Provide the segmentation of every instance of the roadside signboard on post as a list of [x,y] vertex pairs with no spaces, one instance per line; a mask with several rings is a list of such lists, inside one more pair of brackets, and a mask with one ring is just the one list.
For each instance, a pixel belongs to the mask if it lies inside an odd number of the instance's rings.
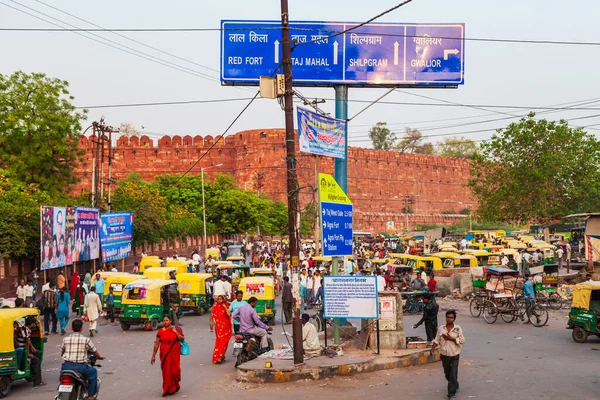
[[325,318],[348,318],[377,319],[379,315],[377,283],[377,278],[374,276],[324,276],[323,279],[324,298],[323,302],[324,306],[324,314]]
[[[358,25],[350,22],[290,22],[290,31],[294,50],[292,54],[293,86],[326,86],[331,85],[391,87],[396,86],[455,86],[464,84],[464,24],[416,24],[372,23],[334,37],[330,36]],[[221,82],[226,85],[257,85],[261,76],[271,76],[274,70],[281,68],[282,53],[281,44],[281,21],[223,20],[221,24]]]
[[101,215],[101,221],[100,238],[101,244],[102,262],[109,262],[125,258],[130,255],[132,247],[132,242],[134,218],[134,213],[130,212],[115,212]]
[[320,207],[323,254],[325,256],[341,256],[352,255],[352,227],[353,207],[350,200],[331,175],[319,173],[319,180]]
[[346,121],[339,120],[329,117],[298,107],[297,106],[298,131],[300,151],[318,155],[327,156],[337,158],[345,158],[346,125]]

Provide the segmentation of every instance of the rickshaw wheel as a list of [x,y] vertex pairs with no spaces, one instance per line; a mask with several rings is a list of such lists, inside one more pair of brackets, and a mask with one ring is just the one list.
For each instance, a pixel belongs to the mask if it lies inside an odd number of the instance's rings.
[[125,331],[129,330],[130,329],[130,325],[128,323],[121,321],[120,324],[122,330]]
[[11,381],[9,376],[4,376],[0,378],[0,398],[4,398],[8,396],[10,394],[11,386]]
[[584,343],[587,341],[588,335],[586,331],[582,328],[581,327],[577,327],[573,329],[572,336],[574,341],[578,343]]
[[484,303],[483,310],[483,317],[486,322],[486,323],[491,324],[495,323],[497,319],[498,315],[498,309],[496,305],[492,302],[488,300]]
[[150,322],[150,327],[153,331],[158,329],[159,324],[158,320],[154,319]]
[[478,297],[472,297],[470,301],[470,307],[469,305],[471,315],[476,318],[477,318],[481,315],[482,311],[482,304],[480,300],[476,298]]
[[197,313],[199,314],[197,315],[202,315],[204,314],[206,310],[202,307],[199,307]]
[[536,303],[533,307],[531,314],[530,321],[535,327],[542,327],[546,325],[548,321],[549,315],[547,309],[537,304]]
[[562,300],[559,294],[557,293],[551,293],[548,299],[548,304],[551,309],[556,310],[560,310],[562,307]]
[[510,323],[514,322],[517,318],[517,317],[513,312],[505,313],[504,312],[500,314],[500,315],[502,319],[505,323]]

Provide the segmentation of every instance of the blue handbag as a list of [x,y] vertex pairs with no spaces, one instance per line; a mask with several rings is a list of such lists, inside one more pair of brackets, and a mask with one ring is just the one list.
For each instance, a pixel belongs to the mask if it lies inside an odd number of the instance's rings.
[[184,340],[180,342],[180,353],[181,355],[186,356],[190,354],[190,349],[189,345],[186,340]]

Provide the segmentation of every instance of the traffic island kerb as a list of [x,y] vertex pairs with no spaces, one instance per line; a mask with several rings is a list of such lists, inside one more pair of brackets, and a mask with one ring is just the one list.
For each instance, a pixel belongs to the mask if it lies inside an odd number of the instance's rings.
[[[360,373],[374,372],[382,370],[400,368],[411,366],[418,366],[436,362],[440,360],[440,355],[438,350],[432,356],[429,349],[404,349],[392,351],[385,351],[380,355],[348,354],[338,357],[331,358],[323,356],[312,358],[297,366],[293,365],[293,360],[286,360],[263,358],[257,358],[237,367],[237,380],[241,382],[262,383],[282,383],[303,380],[317,380],[340,376],[348,376]],[[271,363],[271,368],[266,367],[267,362]]]

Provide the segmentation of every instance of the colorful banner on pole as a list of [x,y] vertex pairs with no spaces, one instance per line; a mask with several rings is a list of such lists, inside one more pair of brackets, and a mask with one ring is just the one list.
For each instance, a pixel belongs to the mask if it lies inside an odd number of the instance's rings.
[[131,254],[134,217],[133,212],[119,212],[115,213],[109,213],[101,215],[101,222],[100,237],[102,256],[102,262],[110,262],[128,257]]
[[337,158],[345,158],[346,128],[346,122],[344,121],[321,115],[317,113],[298,107],[297,112],[300,149],[303,152]]
[[99,232],[99,210],[97,209],[82,207],[76,207],[73,215],[74,225],[74,261],[84,261],[98,259],[100,251]]
[[65,267],[79,261],[93,260],[99,258],[99,210],[95,209],[80,207],[73,208],[63,207],[41,206],[41,270]]

